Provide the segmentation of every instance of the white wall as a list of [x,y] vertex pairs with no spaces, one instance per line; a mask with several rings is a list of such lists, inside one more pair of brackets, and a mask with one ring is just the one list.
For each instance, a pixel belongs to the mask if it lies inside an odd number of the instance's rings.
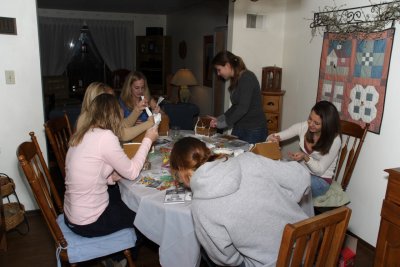
[[[203,85],[203,37],[207,35],[213,35],[216,27],[226,26],[226,19],[228,15],[228,0],[223,1],[210,1],[197,5],[191,7],[182,11],[167,16],[167,27],[169,35],[173,38],[171,46],[172,50],[172,72],[174,73],[179,69],[185,67],[192,70],[198,82],[199,86],[195,86],[191,88],[192,96],[192,101],[199,105],[202,114],[212,114],[213,105],[212,100],[212,89]],[[178,50],[178,46],[181,41],[185,41],[187,45],[187,57],[183,60],[179,57]]]
[[[347,191],[351,199],[352,216],[349,227],[351,231],[375,247],[380,220],[380,211],[387,184],[387,175],[383,170],[387,168],[398,167],[400,163],[400,155],[396,152],[400,146],[400,126],[398,122],[400,91],[397,87],[400,82],[400,77],[397,73],[400,65],[400,37],[396,33],[393,47],[388,80],[384,114],[380,136],[369,132],[356,166]],[[322,37],[318,36],[311,40],[311,30],[309,26],[311,21],[304,19],[313,17],[313,11],[317,11],[327,5],[333,6],[333,1],[309,0],[288,0],[288,6],[286,14],[285,37],[283,55],[283,87],[287,91],[284,100],[283,127],[287,127],[294,122],[305,120],[316,99],[319,67],[322,45]],[[346,8],[368,5],[371,3],[367,0],[354,0],[350,1],[336,0],[336,6],[346,4]]]
[[[28,211],[36,207],[28,185],[24,176],[20,170],[16,155],[17,146],[21,143],[30,139],[29,132],[34,131],[38,138],[39,143],[43,151],[46,151],[43,123],[44,121],[39,54],[38,33],[36,9],[36,2],[29,0],[16,0],[12,1],[0,1],[0,17],[16,17],[17,31],[18,35],[6,35],[0,34],[0,122],[0,172],[4,172],[13,178],[16,184],[16,190],[20,200],[25,206]],[[15,70],[15,85],[9,85],[5,83],[5,70]]]
[[[305,120],[316,99],[320,59],[322,46],[322,37],[318,36],[312,39],[310,25],[313,13],[328,5],[333,6],[333,1],[327,0],[296,0],[251,2],[247,0],[238,0],[233,4],[233,9],[229,16],[235,15],[230,25],[228,40],[232,40],[230,46],[233,52],[243,57],[247,67],[255,72],[260,80],[262,66],[275,65],[283,67],[282,82],[282,89],[286,91],[283,107],[283,129],[296,122]],[[380,221],[380,211],[387,184],[387,175],[383,170],[387,168],[399,167],[400,163],[400,154],[396,152],[400,147],[398,115],[400,111],[400,105],[396,103],[400,96],[400,91],[396,88],[400,81],[400,76],[395,74],[400,66],[400,50],[399,35],[396,34],[393,46],[387,89],[384,114],[380,135],[368,132],[363,149],[360,155],[347,191],[351,199],[349,207],[353,210],[349,226],[351,231],[375,247]],[[262,14],[267,14],[267,28],[263,30],[252,30],[244,29],[245,13],[253,9]],[[355,0],[351,1],[335,0],[337,6],[353,7],[371,4],[368,0]],[[288,147],[295,150],[298,146],[294,143]]]
[[[228,48],[235,54],[242,57],[248,69],[254,72],[260,82],[261,80],[262,67],[269,66],[277,66],[282,67],[284,40],[284,30],[285,20],[286,0],[275,0],[252,2],[248,0],[238,0],[231,4],[231,9],[228,39],[229,41]],[[246,28],[246,18],[247,14],[265,15],[266,21],[265,27],[258,29],[252,29]],[[226,90],[225,100],[226,106],[229,105],[229,95]]]

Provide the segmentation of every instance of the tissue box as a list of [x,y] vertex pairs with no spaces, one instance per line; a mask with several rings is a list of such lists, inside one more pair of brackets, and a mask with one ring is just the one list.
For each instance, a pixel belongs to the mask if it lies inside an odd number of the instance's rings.
[[343,247],[340,254],[339,265],[337,266],[342,267],[350,267],[355,265],[355,260],[357,245],[357,238],[354,237],[350,235],[346,235]]

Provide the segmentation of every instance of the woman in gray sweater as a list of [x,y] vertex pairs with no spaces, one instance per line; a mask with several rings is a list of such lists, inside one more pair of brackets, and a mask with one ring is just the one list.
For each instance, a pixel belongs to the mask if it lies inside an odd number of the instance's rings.
[[179,182],[183,183],[193,191],[193,197],[191,206],[196,235],[199,241],[212,261],[219,265],[228,266],[275,266],[284,226],[288,223],[294,223],[307,217],[298,203],[309,189],[310,185],[310,175],[298,162],[286,162],[276,161],[248,152],[233,158],[229,158],[219,155],[213,155],[204,143],[196,138],[187,137],[178,141],[173,147],[170,158],[171,171]]
[[221,129],[228,128],[232,128],[232,135],[236,136],[240,139],[250,143],[264,142],[267,136],[267,121],[262,106],[262,102],[260,86],[255,74],[247,69],[241,57],[235,55],[228,51],[221,51],[213,59],[212,64],[215,68],[218,76],[229,82],[230,80],[229,90],[231,103],[231,107],[222,115],[216,118],[212,117],[211,126]]

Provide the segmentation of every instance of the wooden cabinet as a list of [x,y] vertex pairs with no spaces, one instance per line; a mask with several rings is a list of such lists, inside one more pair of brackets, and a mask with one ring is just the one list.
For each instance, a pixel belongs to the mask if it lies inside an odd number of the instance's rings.
[[136,69],[141,72],[146,76],[152,95],[162,95],[166,94],[166,77],[171,71],[171,40],[169,36],[137,36],[136,41]]
[[270,134],[278,132],[281,130],[282,108],[283,102],[283,97],[285,93],[285,91],[280,91],[274,92],[270,91],[272,92],[262,92],[263,104],[263,108],[265,115],[267,119],[268,134]]
[[390,169],[384,170],[389,173],[389,176],[385,199],[384,199],[381,212],[381,219],[375,255],[374,267],[383,267],[400,266],[400,194],[400,167],[395,169]]

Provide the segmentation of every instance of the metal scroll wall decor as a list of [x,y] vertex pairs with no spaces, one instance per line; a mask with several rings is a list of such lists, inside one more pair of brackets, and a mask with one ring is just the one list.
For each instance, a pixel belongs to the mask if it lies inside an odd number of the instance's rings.
[[386,2],[365,6],[350,8],[341,8],[344,6],[326,6],[319,12],[314,12],[314,17],[310,25],[313,38],[318,31],[322,36],[324,31],[338,33],[346,35],[351,34],[368,33],[381,31],[390,27],[394,27],[395,22],[400,20],[400,1],[393,1],[391,2]]

